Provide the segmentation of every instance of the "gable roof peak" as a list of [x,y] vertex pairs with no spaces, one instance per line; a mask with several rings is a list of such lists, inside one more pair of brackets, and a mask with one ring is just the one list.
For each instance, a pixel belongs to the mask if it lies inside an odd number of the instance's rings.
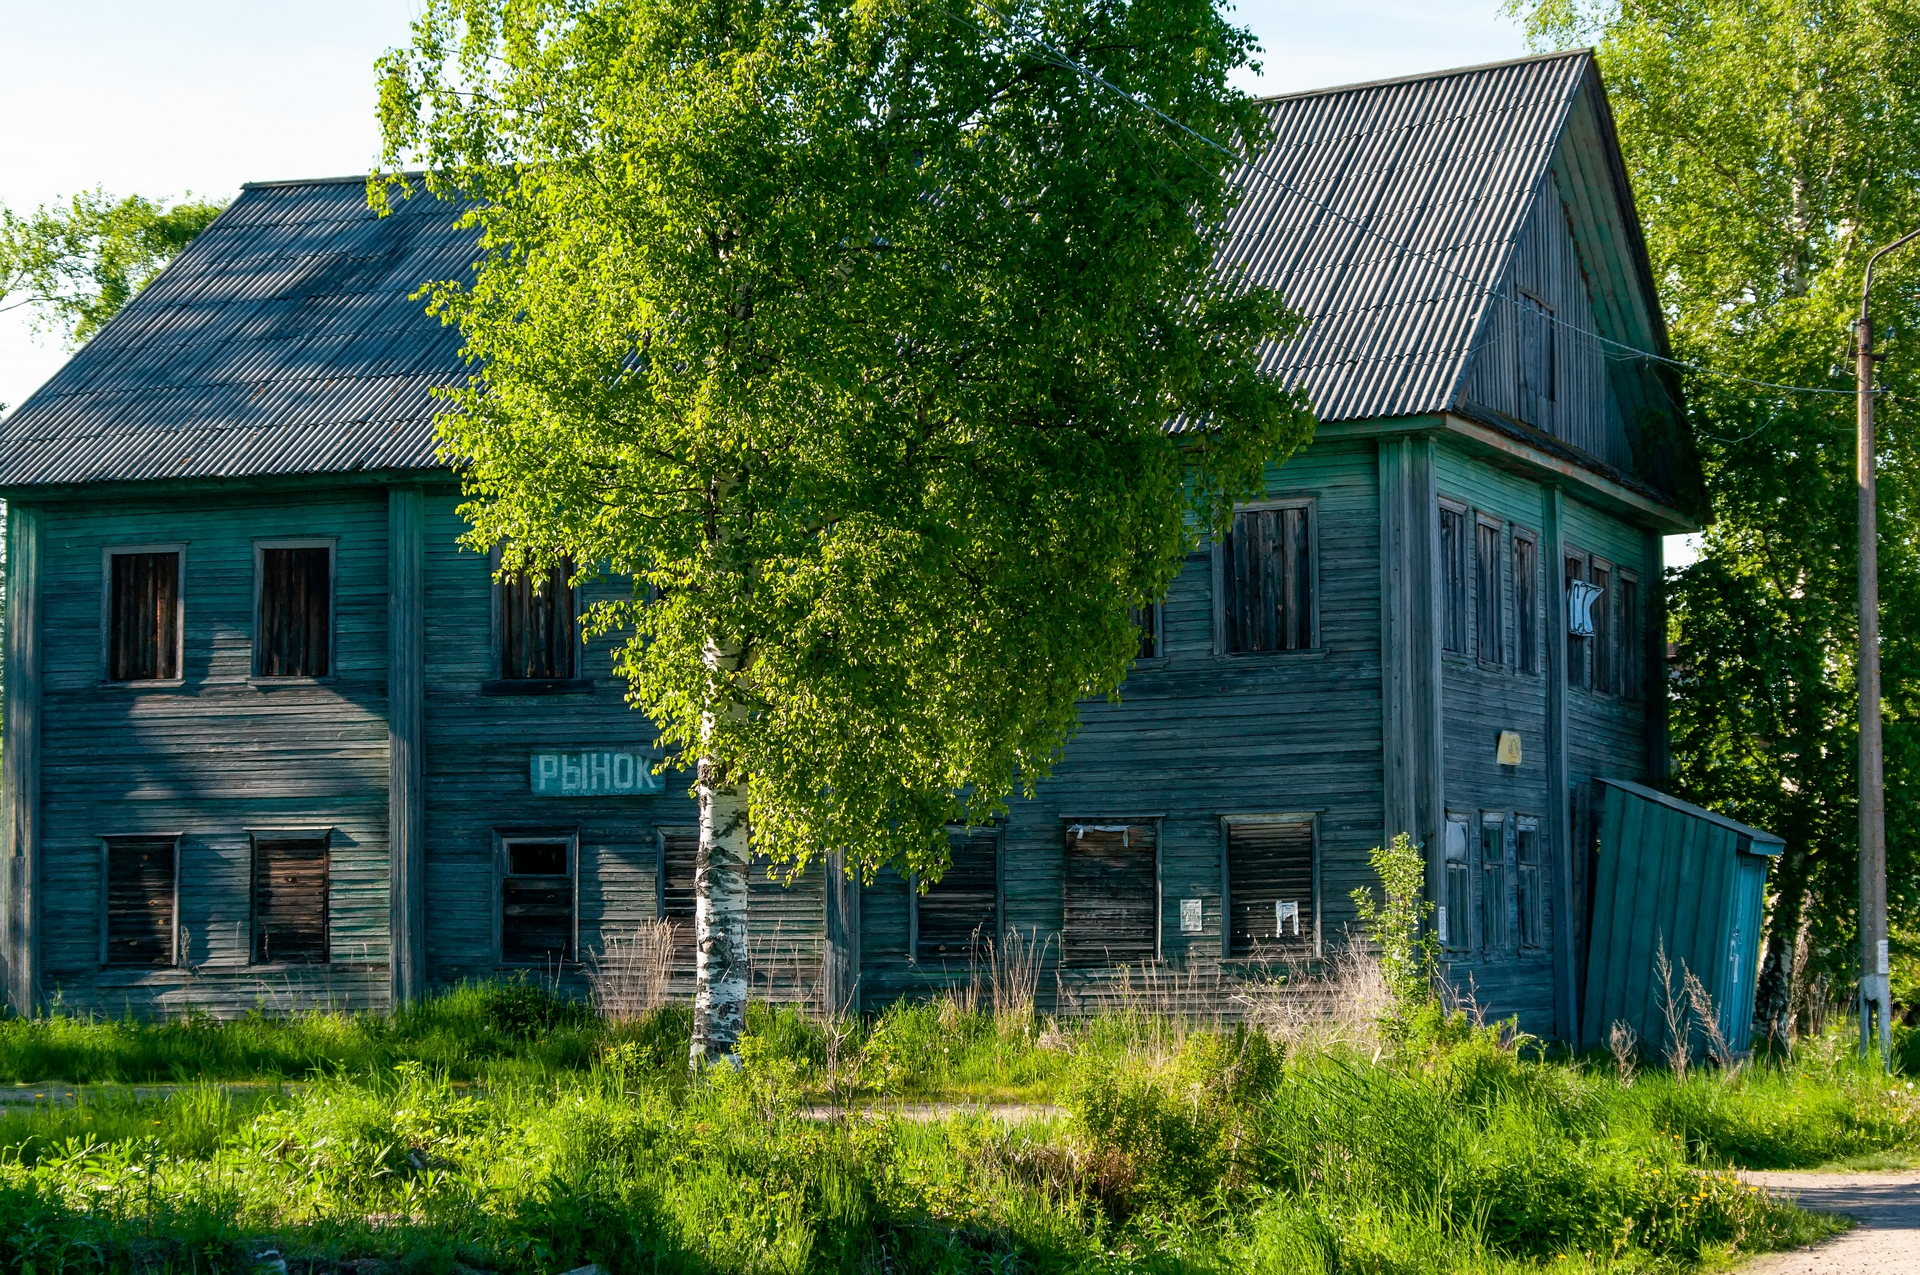
[[1263,96],[1252,100],[1259,104],[1280,103],[1302,99],[1441,80],[1566,59],[1595,60],[1595,50],[1590,46],[1569,49],[1434,71],[1322,87]]

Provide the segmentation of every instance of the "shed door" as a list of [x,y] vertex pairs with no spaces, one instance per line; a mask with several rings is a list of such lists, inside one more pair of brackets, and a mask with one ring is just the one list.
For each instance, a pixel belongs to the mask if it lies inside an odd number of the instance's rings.
[[1126,964],[1137,967],[1157,959],[1159,910],[1157,826],[1153,822],[1127,823],[1069,823],[1065,831],[1063,959],[1066,965],[1085,968]]
[[1750,1047],[1758,954],[1758,943],[1764,899],[1764,886],[1769,863],[1767,858],[1739,852],[1736,856],[1735,894],[1730,921],[1728,950],[1726,954],[1725,987],[1721,1010],[1722,1030],[1732,1049],[1740,1053]]

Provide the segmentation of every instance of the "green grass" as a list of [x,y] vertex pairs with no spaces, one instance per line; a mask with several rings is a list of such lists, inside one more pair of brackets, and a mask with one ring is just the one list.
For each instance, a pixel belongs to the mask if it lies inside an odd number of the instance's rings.
[[[526,989],[466,988],[392,1021],[347,1016],[159,1026],[75,1022],[0,1026],[0,1064],[16,1076],[148,1080],[178,1076],[211,1059],[219,1077],[299,1080],[240,1091],[203,1081],[144,1102],[125,1091],[84,1091],[77,1106],[41,1105],[0,1118],[0,1260],[19,1270],[243,1270],[262,1247],[280,1249],[298,1275],[377,1257],[393,1272],[560,1272],[593,1260],[612,1271],[765,1272],[1676,1272],[1725,1266],[1738,1254],[1817,1240],[1835,1227],[1744,1188],[1728,1170],[1912,1153],[1919,1105],[1907,1085],[1856,1068],[1837,1047],[1810,1048],[1791,1064],[1687,1077],[1646,1070],[1625,1085],[1607,1067],[1521,1056],[1495,1033],[1455,1027],[1380,1058],[1331,1046],[1287,1051],[1254,1032],[1192,1030],[1137,1014],[1034,1032],[941,1006],[898,1007],[838,1044],[797,1014],[754,1006],[742,1069],[688,1082],[684,1008],[614,1029]],[[1009,1095],[1058,1104],[1063,1114],[1010,1125],[968,1114],[924,1122],[873,1114],[831,1119],[822,1105]]]

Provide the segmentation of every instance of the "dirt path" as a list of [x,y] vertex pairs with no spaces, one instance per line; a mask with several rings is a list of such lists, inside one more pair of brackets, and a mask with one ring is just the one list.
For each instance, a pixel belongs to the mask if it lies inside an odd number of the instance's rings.
[[1763,1172],[1745,1172],[1742,1177],[1811,1210],[1849,1215],[1859,1224],[1856,1228],[1817,1247],[1766,1256],[1741,1269],[1740,1275],[1913,1275],[1920,1270],[1920,1171],[1843,1173]]

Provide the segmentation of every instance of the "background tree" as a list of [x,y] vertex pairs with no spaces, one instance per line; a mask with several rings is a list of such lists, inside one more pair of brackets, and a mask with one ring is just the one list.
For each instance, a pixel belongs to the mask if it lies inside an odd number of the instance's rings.
[[85,342],[216,217],[225,205],[188,199],[172,206],[137,195],[117,199],[97,188],[22,216],[0,206],[0,312],[29,306],[36,329],[58,330],[73,347]]
[[1258,373],[1257,350],[1291,325],[1279,298],[1215,269],[1232,163],[1045,53],[1041,41],[1208,136],[1257,140],[1261,115],[1226,79],[1253,47],[1207,0],[1119,0],[1094,6],[859,0],[432,0],[406,48],[381,61],[386,162],[424,161],[429,191],[468,200],[483,239],[476,279],[437,285],[434,308],[462,330],[477,371],[440,424],[448,456],[463,470],[473,547],[505,546],[504,571],[571,559],[634,581],[632,600],[595,607],[593,631],[623,633],[618,667],[680,764],[695,764],[701,831],[696,891],[696,1062],[729,1054],[744,1022],[747,846],[793,868],[830,849],[867,877],[886,863],[936,879],[947,862],[945,825],[984,822],[1045,773],[1075,729],[1077,700],[1115,691],[1139,642],[1128,608],[1159,597],[1195,540],[1311,433],[1303,402]]
[[[1533,39],[1551,45],[1597,43],[1678,357],[1759,380],[1832,389],[1834,394],[1784,394],[1710,375],[1688,377],[1687,398],[1708,474],[1714,513],[1697,563],[1669,575],[1677,663],[1672,742],[1677,783],[1697,801],[1785,835],[1789,847],[1775,873],[1756,1019],[1762,1033],[1784,1033],[1797,943],[1810,955],[1812,973],[1852,978],[1857,884],[1856,569],[1853,381],[1848,349],[1866,255],[1920,222],[1920,5],[1910,0],[1648,0],[1594,6],[1554,0],[1525,7]],[[1881,273],[1874,296],[1881,364],[1881,538],[1890,906],[1911,925],[1920,896],[1915,849],[1920,817],[1909,782],[1920,773],[1920,561],[1916,561],[1916,394],[1920,394],[1920,261],[1910,258]]]

